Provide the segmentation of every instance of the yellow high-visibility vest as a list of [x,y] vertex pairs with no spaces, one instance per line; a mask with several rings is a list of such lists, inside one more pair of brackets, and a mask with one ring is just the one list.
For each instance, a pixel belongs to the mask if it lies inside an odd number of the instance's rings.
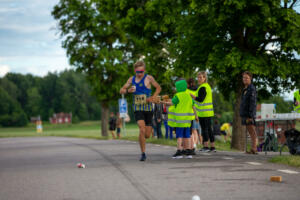
[[176,126],[176,119],[174,111],[175,111],[175,106],[173,105],[167,108],[169,109],[167,111],[168,115],[168,126],[175,128]]
[[200,89],[204,87],[206,90],[206,95],[205,99],[201,102],[195,101],[195,105],[197,112],[198,117],[213,117],[214,115],[213,103],[212,98],[212,93],[210,85],[208,83],[204,83],[200,85],[196,92],[196,97],[198,97],[198,93]]
[[175,107],[174,113],[175,117],[176,127],[183,127],[183,128],[192,126],[191,125],[191,121],[195,119],[195,115],[193,111],[193,100],[189,93],[187,91],[181,92],[176,93],[177,99],[178,97],[179,102]]

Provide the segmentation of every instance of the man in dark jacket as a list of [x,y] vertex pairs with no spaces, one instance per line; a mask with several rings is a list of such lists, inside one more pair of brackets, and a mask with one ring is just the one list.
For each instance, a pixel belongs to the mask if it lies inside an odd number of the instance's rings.
[[253,75],[249,72],[247,71],[243,73],[243,83],[245,87],[242,91],[241,101],[240,108],[240,115],[242,119],[242,125],[246,125],[247,131],[248,131],[252,141],[252,147],[249,153],[252,154],[257,154],[257,143],[256,145],[257,137],[255,127],[256,107],[256,90],[253,84],[251,84],[252,76]]

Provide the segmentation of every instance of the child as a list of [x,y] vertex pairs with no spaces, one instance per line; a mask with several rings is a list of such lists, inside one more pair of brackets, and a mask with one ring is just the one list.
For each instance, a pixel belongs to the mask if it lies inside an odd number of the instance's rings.
[[109,129],[112,135],[113,139],[116,139],[115,135],[114,131],[115,133],[116,125],[116,119],[113,112],[111,112],[109,122]]
[[[177,92],[173,98],[172,101],[173,107],[171,106],[169,110],[169,114],[168,117],[170,118],[171,116],[171,119],[167,119],[170,121],[176,121],[173,125],[176,129],[177,146],[177,150],[175,154],[174,153],[173,158],[182,158],[185,153],[187,159],[188,158],[192,158],[192,151],[190,147],[191,138],[190,135],[190,129],[191,121],[195,119],[198,121],[198,116],[196,115],[196,111],[194,107],[194,102],[189,93],[186,91],[187,87],[187,82],[184,80],[180,80],[175,83],[175,84]],[[183,143],[183,148],[182,145],[182,141]],[[173,119],[172,118],[175,118],[175,120]]]
[[120,118],[120,113],[117,113],[117,119],[116,123],[117,129],[117,135],[118,139],[120,139],[120,135],[123,121],[121,117]]

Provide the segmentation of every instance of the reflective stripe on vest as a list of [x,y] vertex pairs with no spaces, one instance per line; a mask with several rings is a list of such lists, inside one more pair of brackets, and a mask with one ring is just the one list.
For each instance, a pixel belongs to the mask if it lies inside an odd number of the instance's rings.
[[194,113],[180,113],[170,112],[170,114],[177,116],[194,116]]
[[[300,103],[300,97],[299,90],[295,92],[294,93],[294,97],[296,100],[297,101]],[[297,105],[299,106],[294,106],[294,110],[296,113],[300,113],[300,104]]]
[[195,105],[198,117],[213,117],[214,115],[213,105],[212,98],[212,93],[211,88],[208,83],[204,83],[200,85],[196,92],[196,97],[198,97],[198,93],[201,88],[204,87],[206,91],[206,95],[205,99],[201,102],[195,101]]
[[176,127],[176,119],[174,114],[175,106],[171,105],[173,106],[171,106],[167,108],[168,116],[168,126],[173,127],[173,128]]
[[[191,120],[180,120],[170,119],[170,121],[178,123],[189,123],[190,126],[191,124]],[[179,127],[179,126],[178,125],[178,127]]]

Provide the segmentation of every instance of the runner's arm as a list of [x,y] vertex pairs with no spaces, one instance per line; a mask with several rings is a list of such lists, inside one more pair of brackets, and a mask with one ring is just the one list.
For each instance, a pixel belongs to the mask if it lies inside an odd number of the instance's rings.
[[126,94],[127,92],[127,90],[130,86],[132,82],[132,77],[130,77],[120,90],[120,94]]
[[152,99],[155,100],[158,95],[161,91],[161,87],[160,86],[153,77],[154,76],[148,75],[149,80],[152,85],[156,88],[154,95],[153,93]]

